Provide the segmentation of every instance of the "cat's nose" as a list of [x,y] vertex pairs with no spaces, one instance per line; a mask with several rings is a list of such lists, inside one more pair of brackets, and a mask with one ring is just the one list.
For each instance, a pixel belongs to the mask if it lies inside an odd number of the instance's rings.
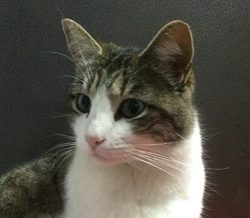
[[87,135],[86,138],[87,143],[88,143],[92,150],[96,150],[97,148],[98,147],[107,139],[96,136]]

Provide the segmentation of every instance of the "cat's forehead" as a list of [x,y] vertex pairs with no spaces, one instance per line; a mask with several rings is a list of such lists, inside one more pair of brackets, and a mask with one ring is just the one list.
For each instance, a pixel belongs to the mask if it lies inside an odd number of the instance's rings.
[[119,46],[110,45],[100,60],[101,63],[97,64],[97,68],[99,65],[99,71],[105,72],[105,77],[102,78],[106,80],[106,82],[105,80],[107,87],[111,86],[113,82],[118,82],[119,84],[122,80],[126,80],[134,72],[138,65],[137,49],[136,51],[136,49],[117,47]]
[[138,56],[139,50],[135,48],[132,48],[120,47],[113,44],[109,44],[109,47],[108,45],[106,50],[105,48],[102,58],[104,61],[105,68],[109,68],[110,71],[114,71],[118,69],[127,68],[129,68],[134,66],[137,64],[136,60],[138,60]]
[[104,55],[100,57],[89,63],[88,62],[88,67],[84,66],[82,71],[78,72],[78,77],[86,81],[87,88],[89,92],[94,92],[99,89],[105,89],[110,96],[122,95],[129,90],[127,89],[132,88],[133,81],[132,77],[138,67],[137,58],[135,49],[121,48],[120,47],[116,48],[111,46],[105,53]]
[[141,52],[137,49],[133,48],[124,48],[111,44],[104,51],[103,55],[96,58],[92,61],[81,65],[81,70],[77,72],[77,77],[85,83],[81,86],[74,87],[78,93],[83,91],[84,93],[94,97],[98,90],[106,90],[107,94],[111,100],[119,99],[134,98],[134,97],[148,102],[154,101],[159,101],[158,97],[162,95],[164,89],[166,88],[164,80],[151,70],[147,68],[147,64],[143,63],[139,63],[138,53]]

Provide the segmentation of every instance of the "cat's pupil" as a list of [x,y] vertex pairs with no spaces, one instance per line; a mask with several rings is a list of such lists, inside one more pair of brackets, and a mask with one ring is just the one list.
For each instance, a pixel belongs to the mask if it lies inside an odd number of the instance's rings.
[[91,106],[91,102],[90,98],[86,95],[82,94],[79,94],[76,98],[76,107],[80,112],[85,113],[89,113],[90,111]]
[[139,100],[135,99],[127,99],[121,104],[120,111],[121,115],[126,118],[132,118],[137,116],[141,113],[143,112],[144,108],[145,107],[143,102]]

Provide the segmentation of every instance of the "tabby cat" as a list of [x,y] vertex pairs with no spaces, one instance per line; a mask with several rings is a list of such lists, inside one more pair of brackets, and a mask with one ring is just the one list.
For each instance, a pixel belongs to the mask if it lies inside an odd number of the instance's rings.
[[43,217],[80,218],[197,218],[201,216],[205,177],[202,155],[201,138],[198,118],[196,110],[192,102],[192,97],[195,83],[192,69],[193,51],[193,40],[191,31],[188,25],[181,21],[173,21],[164,26],[156,35],[144,50],[133,48],[123,48],[111,43],[97,42],[90,34],[74,21],[69,19],[63,19],[62,24],[68,47],[76,67],[76,71],[69,95],[71,106],[73,110],[70,121],[74,134],[74,145],[70,149],[73,155],[58,168],[55,156],[47,155],[40,159],[24,166],[17,168],[2,176],[0,180],[0,218],[39,218]]

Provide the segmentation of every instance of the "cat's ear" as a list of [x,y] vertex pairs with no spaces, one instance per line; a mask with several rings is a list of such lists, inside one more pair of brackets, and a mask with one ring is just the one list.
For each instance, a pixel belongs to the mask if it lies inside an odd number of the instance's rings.
[[77,61],[80,59],[87,59],[85,60],[93,59],[98,55],[102,55],[102,48],[85,29],[80,25],[74,21],[70,19],[63,19],[62,21],[62,25],[63,29],[66,39],[68,47],[69,50],[74,60]]
[[159,72],[163,73],[164,75],[173,85],[178,84],[185,84],[189,79],[191,72],[190,68],[192,64],[193,55],[194,51],[193,46],[193,40],[191,31],[188,24],[177,20],[178,21],[173,21],[164,26],[156,35],[148,45],[141,53],[139,56],[143,61],[151,62],[154,69]]

